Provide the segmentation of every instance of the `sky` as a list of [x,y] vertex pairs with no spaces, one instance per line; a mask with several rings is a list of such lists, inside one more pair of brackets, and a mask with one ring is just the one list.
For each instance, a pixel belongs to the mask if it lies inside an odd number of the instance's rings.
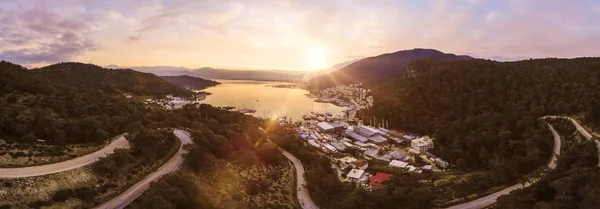
[[139,66],[181,66],[190,68],[213,67],[241,69],[274,69],[307,70],[321,69],[342,62],[411,48],[432,48],[448,53],[465,54],[481,58],[501,60],[515,60],[528,58],[600,56],[600,1],[594,0],[246,0],[101,0],[0,0],[0,59],[28,66],[41,66],[64,61],[90,62],[98,65]]

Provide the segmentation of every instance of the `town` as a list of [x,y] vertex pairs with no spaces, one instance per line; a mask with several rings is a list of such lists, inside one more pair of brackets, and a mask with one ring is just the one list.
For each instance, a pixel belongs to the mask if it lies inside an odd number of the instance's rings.
[[315,152],[328,156],[333,167],[337,172],[341,182],[351,182],[368,191],[383,188],[383,184],[392,174],[381,172],[370,172],[369,164],[383,164],[393,169],[404,172],[420,173],[427,172],[438,172],[450,167],[449,163],[429,152],[434,147],[433,138],[426,136],[419,136],[386,129],[388,124],[385,120],[369,119],[369,126],[363,124],[364,120],[359,120],[355,117],[358,110],[371,107],[374,103],[372,96],[367,96],[370,90],[361,88],[360,83],[348,86],[338,86],[320,91],[314,97],[319,102],[330,102],[337,105],[347,107],[346,116],[333,116],[329,113],[311,113],[304,115],[303,120],[293,122],[285,118],[279,118],[279,125],[286,126],[298,133],[299,138],[305,142]]

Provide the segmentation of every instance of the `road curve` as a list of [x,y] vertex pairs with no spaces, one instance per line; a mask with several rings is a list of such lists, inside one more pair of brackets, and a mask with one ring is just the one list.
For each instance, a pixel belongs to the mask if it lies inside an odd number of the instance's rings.
[[[480,198],[464,203],[450,207],[448,209],[476,209],[488,207],[496,202],[498,197],[509,194],[512,191],[531,186],[531,182],[526,182],[524,183],[516,184],[512,186],[506,188],[502,190]],[[553,135],[554,139],[553,155],[547,167],[551,169],[556,168],[557,164],[558,156],[560,155],[561,145],[560,135],[556,131],[550,123],[546,123]]]
[[120,209],[125,207],[132,202],[144,192],[148,189],[151,183],[157,180],[161,177],[166,174],[174,171],[182,164],[184,160],[183,155],[186,152],[182,149],[184,145],[193,143],[190,136],[189,132],[175,128],[174,133],[181,142],[178,152],[168,161],[157,170],[149,175],[143,180],[137,183],[124,192],[118,196],[103,204],[95,208],[98,209]]
[[115,149],[119,148],[123,148],[127,146],[129,142],[125,139],[124,135],[120,135],[113,141],[109,144],[103,148],[93,153],[72,159],[56,163],[44,165],[28,167],[14,168],[0,168],[0,178],[19,178],[28,177],[39,176],[57,173],[81,167],[88,165],[96,161],[101,158],[113,153]]
[[305,171],[303,166],[300,160],[295,157],[291,154],[282,149],[281,150],[284,156],[288,158],[293,163],[296,170],[297,184],[296,188],[297,192],[297,197],[300,204],[303,209],[319,209],[316,205],[312,200],[305,186],[306,182],[304,177],[304,173]]

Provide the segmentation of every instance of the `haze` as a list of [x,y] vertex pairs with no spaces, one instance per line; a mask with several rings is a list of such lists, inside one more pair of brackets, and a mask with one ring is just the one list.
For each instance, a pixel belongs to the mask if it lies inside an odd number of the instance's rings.
[[499,60],[513,60],[543,57],[572,57],[597,55],[600,51],[600,2],[582,0],[558,1],[515,0],[407,1],[376,0],[370,1],[322,1],[318,0],[288,1],[255,0],[249,1],[222,1],[162,0],[146,1],[122,0],[116,1],[62,0],[59,5],[55,0],[26,1],[2,0],[0,4],[0,58],[29,66],[36,66],[65,61],[91,62],[98,65],[141,66],[172,65],[193,68],[208,66],[215,67],[308,70],[322,69],[337,63],[398,50],[420,47],[438,49],[443,51]]

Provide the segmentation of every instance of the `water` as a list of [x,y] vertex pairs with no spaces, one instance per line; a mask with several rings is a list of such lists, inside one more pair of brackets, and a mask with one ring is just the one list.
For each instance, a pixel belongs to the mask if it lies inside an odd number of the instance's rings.
[[302,115],[312,111],[324,113],[329,111],[334,115],[341,115],[344,108],[327,103],[317,103],[311,98],[307,97],[308,91],[301,89],[280,88],[268,87],[271,85],[290,84],[283,82],[253,81],[244,80],[215,80],[221,83],[221,85],[210,87],[203,91],[213,93],[201,102],[219,107],[226,106],[234,106],[238,109],[245,108],[255,109],[257,111],[251,115],[259,117],[265,117],[276,118],[282,116],[290,117],[294,120],[300,120]]

